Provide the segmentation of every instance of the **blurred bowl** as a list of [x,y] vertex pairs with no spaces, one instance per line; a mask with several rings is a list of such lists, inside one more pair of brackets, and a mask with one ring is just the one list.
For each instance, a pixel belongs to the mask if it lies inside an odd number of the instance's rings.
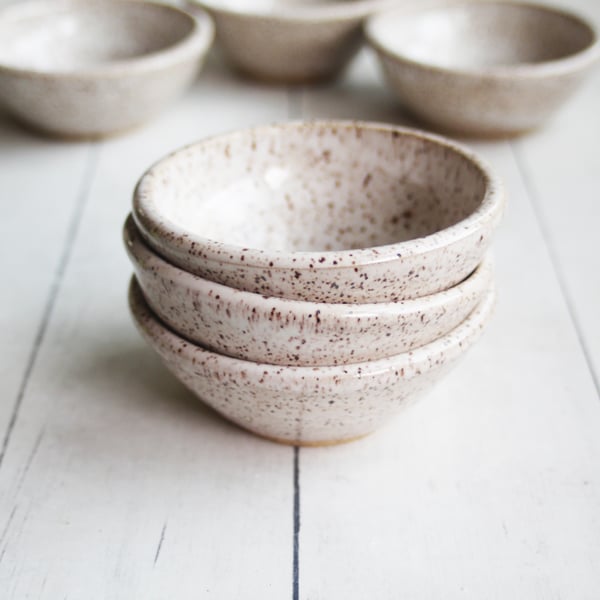
[[379,56],[386,79],[403,105],[418,117],[441,129],[476,136],[501,136],[518,134],[539,126],[552,116],[569,98],[600,57],[600,48],[595,30],[589,22],[569,12],[541,5],[507,2],[452,2],[434,7],[386,11],[370,18],[365,27],[367,39]]
[[287,0],[190,0],[190,6],[200,6],[209,12],[215,21],[219,45],[233,66],[245,74],[266,81],[292,83],[304,83],[330,79],[339,73],[357,51],[362,41],[361,21],[374,12],[398,3],[391,0],[330,1],[316,0],[309,1]]
[[344,442],[366,435],[388,422],[403,406],[431,388],[479,338],[492,313],[495,292],[490,291],[473,313],[453,331],[439,339],[418,349],[382,360],[343,366],[323,367],[287,367],[261,364],[228,357],[209,351],[178,336],[164,326],[150,310],[134,277],[130,290],[130,307],[135,322],[141,334],[162,359],[169,370],[203,401],[231,421],[252,432],[279,442],[297,445],[320,445]]
[[443,336],[460,324],[474,309],[492,285],[492,267],[488,259],[462,282],[446,291],[421,298],[397,303],[365,304],[328,304],[285,300],[237,290],[206,280],[175,267],[154,253],[144,244],[130,216],[124,227],[125,245],[147,302],[160,319],[182,336],[213,351],[245,360],[272,364],[306,366],[348,364],[388,357],[423,345]]
[[0,10],[0,102],[13,117],[35,129],[54,136],[70,138],[93,138],[116,134],[140,125],[155,115],[192,83],[212,42],[214,29],[210,19],[206,13],[194,17],[175,7],[148,1],[128,0],[42,0],[13,4]]
[[265,295],[305,301],[338,303],[392,302],[429,295],[449,288],[466,278],[482,260],[505,204],[500,182],[485,164],[469,150],[444,138],[389,125],[339,121],[315,121],[282,124],[235,132],[210,138],[178,151],[156,164],[141,178],[134,195],[134,217],[146,242],[168,261],[201,277],[235,288]]

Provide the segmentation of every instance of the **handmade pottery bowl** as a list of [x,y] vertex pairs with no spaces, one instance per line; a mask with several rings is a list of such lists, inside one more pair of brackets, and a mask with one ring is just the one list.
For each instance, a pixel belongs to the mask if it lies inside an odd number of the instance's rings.
[[400,408],[426,391],[476,342],[490,317],[494,302],[494,292],[490,291],[470,316],[459,326],[441,338],[420,348],[382,360],[329,367],[289,367],[261,364],[224,356],[195,345],[175,334],[161,323],[147,305],[134,278],[130,291],[130,306],[135,321],[142,335],[160,356],[171,371],[204,402],[235,423],[262,436],[290,444],[315,445],[348,441],[368,434],[387,422]]
[[42,0],[14,4],[0,10],[0,104],[18,120],[38,130],[58,137],[75,138],[95,138],[118,133],[140,125],[158,112],[190,85],[199,70],[213,38],[213,24],[207,14],[192,16],[175,7],[148,1],[126,0]]
[[461,2],[430,8],[387,11],[370,18],[365,27],[367,39],[379,56],[386,79],[403,105],[418,117],[440,128],[468,135],[485,136],[515,135],[537,127],[547,120],[572,94],[600,55],[597,34],[588,22],[565,11],[543,6],[508,2]]
[[417,299],[394,303],[366,304],[328,304],[286,300],[233,289],[196,276],[172,265],[147,248],[130,216],[124,227],[125,245],[147,302],[161,320],[184,337],[213,351],[245,360],[272,364],[306,366],[348,364],[388,357],[423,345],[443,336],[461,323],[474,309],[492,285],[492,268],[488,259],[462,282],[446,291]]
[[394,3],[389,0],[331,1],[315,0],[311,1],[287,0],[191,0],[190,4],[200,6],[207,10],[215,20],[218,41],[228,59],[239,71],[261,80],[292,83],[302,83],[328,79],[339,73],[357,51],[362,41],[361,25],[364,18],[376,11]]
[[446,139],[390,125],[337,121],[317,121],[283,124],[225,134],[182,149],[156,164],[141,178],[134,195],[134,218],[148,244],[172,263],[209,280],[250,292],[299,300],[334,303],[391,302],[432,294],[449,288],[466,278],[479,265],[502,213],[504,199],[498,180],[472,152]]

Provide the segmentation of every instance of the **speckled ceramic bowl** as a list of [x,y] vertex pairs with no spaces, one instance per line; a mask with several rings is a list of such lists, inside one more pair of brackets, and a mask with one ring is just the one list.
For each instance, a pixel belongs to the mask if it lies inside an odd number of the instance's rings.
[[131,217],[125,223],[124,234],[125,245],[133,263],[138,281],[151,308],[168,326],[186,338],[211,350],[241,359],[272,364],[306,366],[348,364],[388,357],[423,345],[441,337],[460,324],[472,311],[492,285],[492,267],[488,259],[464,281],[446,291],[419,299],[395,303],[365,304],[330,304],[295,301],[263,296],[227,287],[193,275],[170,264],[150,250],[144,243]]
[[190,4],[201,6],[209,12],[216,22],[218,42],[229,60],[237,69],[248,75],[262,80],[293,83],[300,83],[328,79],[338,74],[356,52],[362,41],[361,25],[364,18],[376,11],[395,3],[390,0],[357,0],[351,1],[329,0],[191,0]]
[[583,19],[564,11],[544,6],[506,2],[452,2],[448,5],[419,9],[387,11],[371,18],[366,25],[367,38],[378,54],[387,80],[405,106],[417,116],[440,128],[470,135],[485,136],[515,135],[539,126],[551,116],[570,96],[600,56],[598,39],[593,27]]
[[366,435],[386,423],[407,403],[429,389],[478,339],[492,312],[495,294],[491,290],[470,316],[458,327],[443,337],[418,349],[386,359],[343,366],[323,367],[287,367],[261,364],[223,356],[192,344],[169,330],[150,311],[135,280],[130,289],[130,305],[134,319],[142,335],[160,356],[171,371],[201,399],[228,419],[255,433],[274,440],[292,444],[315,445],[344,442]]
[[192,16],[174,7],[153,2],[132,0],[41,0],[14,4],[0,10],[0,104],[18,120],[44,133],[67,138],[92,138],[115,134],[140,125],[157,113],[189,86],[196,76],[213,38],[213,24],[208,14]]
[[141,178],[134,195],[134,218],[148,244],[170,262],[207,279],[246,291],[298,300],[335,303],[389,302],[425,296],[451,287],[467,277],[481,261],[503,210],[503,196],[499,181],[473,153],[447,139],[389,125],[337,121],[278,124],[219,136],[180,150],[155,165]]

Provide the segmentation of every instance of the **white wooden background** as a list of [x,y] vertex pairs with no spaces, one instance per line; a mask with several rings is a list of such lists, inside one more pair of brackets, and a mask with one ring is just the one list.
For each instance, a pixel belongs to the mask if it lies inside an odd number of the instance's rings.
[[[600,596],[600,145],[600,71],[549,127],[522,140],[471,144],[505,177],[509,208],[495,245],[500,298],[495,320],[478,346],[434,392],[385,429],[361,442],[333,448],[294,450],[247,435],[195,402],[143,343],[130,322],[125,298],[130,269],[119,236],[135,180],[149,164],[173,149],[213,133],[293,117],[345,117],[407,123],[391,95],[383,89],[373,58],[365,52],[336,86],[291,90],[240,82],[214,59],[191,92],[160,119],[129,136],[95,144],[68,144],[33,137],[0,115],[0,599],[179,600],[206,598],[312,599],[542,599],[597,600]],[[600,4],[595,0],[572,0],[571,5],[587,12],[600,24]]]

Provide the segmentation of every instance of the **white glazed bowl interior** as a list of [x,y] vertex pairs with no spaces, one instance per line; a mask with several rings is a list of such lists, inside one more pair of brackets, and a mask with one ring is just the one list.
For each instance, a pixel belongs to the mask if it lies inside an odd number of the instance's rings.
[[462,71],[478,71],[509,70],[522,65],[537,65],[573,57],[591,48],[596,43],[596,36],[589,24],[569,14],[541,6],[504,2],[466,2],[415,10],[396,10],[382,13],[371,18],[367,26],[367,33],[376,46],[407,60],[426,65]]
[[[479,242],[488,242],[478,235],[481,225],[499,221],[503,203],[498,182],[472,153],[442,138],[396,127],[368,123],[316,122],[285,124],[242,131],[215,137],[178,151],[152,167],[140,180],[134,198],[134,217],[148,243],[176,265],[224,284],[265,294],[320,301],[343,301],[334,296],[338,289],[348,293],[348,302],[358,301],[353,297],[370,275],[359,271],[366,265],[398,262],[402,257],[439,251],[446,245],[475,234]],[[363,279],[358,290],[351,284],[325,282],[332,290],[319,289],[320,282],[313,282],[309,290],[301,280],[295,290],[270,286],[270,276],[299,278],[307,271],[313,276],[326,269]],[[422,272],[418,290],[397,295],[392,289],[388,299],[419,296],[449,287],[467,276],[480,261],[481,255],[452,281],[427,283],[427,273]],[[373,278],[369,294],[359,300],[385,301]],[[259,266],[269,272],[261,279],[255,272],[245,276],[244,270]],[[214,269],[214,263],[226,263],[224,270]],[[381,277],[378,281],[392,285],[389,279]],[[406,286],[410,265],[406,264]],[[397,271],[398,282],[405,276]]]
[[161,320],[182,336],[213,351],[245,360],[264,363],[303,366],[349,364],[388,357],[426,344],[446,334],[460,324],[475,308],[492,286],[492,267],[488,258],[464,281],[446,291],[416,299],[393,303],[365,304],[327,304],[286,300],[233,289],[191,274],[172,265],[150,250],[142,240],[130,216],[124,227],[124,242],[146,300]]
[[286,443],[310,445],[341,442],[364,436],[386,423],[404,406],[431,388],[479,338],[492,313],[495,298],[493,290],[463,323],[447,335],[421,348],[386,359],[353,365],[326,367],[287,367],[259,364],[223,356],[194,345],[173,333],[158,321],[147,305],[134,278],[130,291],[130,305],[133,317],[142,335],[160,356],[170,370],[204,402],[235,423],[257,434]]
[[16,69],[56,73],[88,72],[138,60],[175,47],[187,41],[196,28],[195,20],[184,12],[165,5],[154,3],[113,0],[65,1],[43,0],[11,7],[0,14],[0,66]]

